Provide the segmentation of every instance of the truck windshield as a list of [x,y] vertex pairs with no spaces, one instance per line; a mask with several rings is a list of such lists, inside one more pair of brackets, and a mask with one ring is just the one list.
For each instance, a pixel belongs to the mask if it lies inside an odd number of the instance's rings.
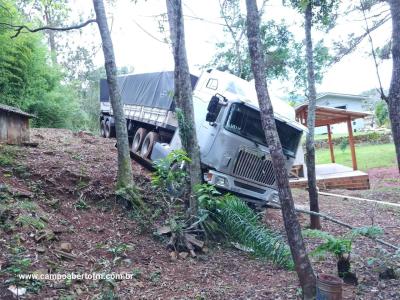
[[[259,111],[239,103],[234,103],[231,107],[230,111],[225,124],[225,129],[231,132],[244,137],[256,143],[267,145],[264,132],[262,127],[260,115]],[[275,119],[276,124],[279,137],[285,154],[291,157],[295,157],[298,144],[303,132],[285,123]]]

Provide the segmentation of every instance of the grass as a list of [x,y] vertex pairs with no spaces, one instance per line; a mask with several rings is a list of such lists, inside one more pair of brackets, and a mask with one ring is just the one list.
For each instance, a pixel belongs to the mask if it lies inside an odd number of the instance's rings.
[[[385,167],[392,167],[396,165],[395,149],[393,144],[382,144],[378,145],[355,145],[358,169],[365,171],[372,168]],[[352,167],[351,154],[349,146],[346,147],[345,151],[340,150],[339,146],[335,146],[334,149],[336,163],[351,167]],[[316,151],[316,164],[322,164],[331,163],[329,149],[320,149]]]

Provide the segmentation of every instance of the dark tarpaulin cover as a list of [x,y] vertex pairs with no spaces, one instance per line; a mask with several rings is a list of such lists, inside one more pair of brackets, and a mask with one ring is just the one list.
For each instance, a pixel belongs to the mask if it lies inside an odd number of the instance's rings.
[[[160,72],[139,74],[118,76],[117,80],[119,89],[123,103],[170,110],[174,110],[174,104],[172,106],[174,90],[174,71],[168,71],[166,72]],[[100,102],[109,102],[109,93],[108,84],[106,79],[100,79]],[[198,77],[191,75],[192,89],[194,87],[197,81]]]

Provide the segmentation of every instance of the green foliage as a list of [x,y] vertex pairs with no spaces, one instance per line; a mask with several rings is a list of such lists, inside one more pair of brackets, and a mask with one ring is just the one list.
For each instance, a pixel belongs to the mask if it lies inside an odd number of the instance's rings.
[[[87,124],[79,121],[87,119],[85,111],[81,109],[77,92],[74,86],[66,83],[63,70],[58,66],[50,63],[51,54],[44,43],[45,39],[43,33],[24,33],[13,39],[10,37],[15,33],[14,29],[3,25],[0,29],[0,78],[0,103],[18,107],[37,116],[32,122],[32,126],[41,127],[69,128],[76,130]],[[14,2],[7,0],[0,0],[0,22],[12,24],[25,24],[31,27],[37,26],[36,21],[32,24],[21,13]],[[20,6],[29,1],[21,1]],[[58,7],[56,3],[52,2],[54,7]]]
[[347,148],[347,147],[349,144],[348,139],[342,139],[339,144],[340,150],[344,153]]
[[337,14],[336,13],[339,4],[339,0],[284,0],[283,3],[290,3],[292,7],[296,9],[302,13],[304,13],[307,6],[311,1],[313,16],[312,22],[315,26],[319,26],[323,28],[329,29],[333,27],[335,23]]
[[379,126],[387,125],[389,121],[389,114],[387,105],[385,101],[381,100],[376,104],[375,111],[375,115]]
[[374,238],[375,237],[382,234],[383,230],[379,227],[373,226],[367,226],[354,229],[348,234],[341,237],[336,237],[326,232],[318,230],[313,230],[309,229],[303,231],[303,236],[308,237],[322,239],[323,243],[316,247],[311,253],[312,254],[318,256],[322,256],[327,254],[325,253],[330,253],[334,255],[339,259],[343,258],[347,254],[348,258],[352,250],[352,241],[357,237],[361,235]]
[[75,209],[78,210],[86,210],[90,209],[90,207],[87,203],[83,198],[80,198],[74,205]]
[[187,177],[187,172],[183,165],[190,163],[190,159],[185,151],[178,149],[170,152],[165,158],[157,160],[154,164],[155,171],[152,175],[152,184],[156,187],[160,188],[162,191],[166,191],[174,193],[186,183]]
[[326,253],[332,253],[338,258],[342,257],[345,254],[350,254],[352,247],[352,240],[348,238],[337,238],[325,232],[318,230],[313,230],[309,229],[303,231],[303,236],[305,237],[318,238],[323,240],[324,242],[313,250],[311,253],[312,255],[321,256],[326,255]]
[[179,133],[183,148],[187,150],[189,147],[189,138],[191,135],[193,130],[192,125],[192,123],[187,121],[183,112],[181,109],[177,108],[175,111],[178,123],[179,131]]
[[131,249],[131,246],[127,244],[123,243],[121,243],[114,246],[115,247],[110,247],[107,251],[111,253],[113,256],[114,257],[125,256],[127,250]]
[[267,258],[276,264],[289,269],[293,269],[294,267],[289,247],[285,243],[283,239],[280,235],[265,227],[260,221],[258,215],[241,200],[235,196],[231,195],[220,196],[219,192],[215,190],[215,187],[208,185],[200,185],[196,191],[201,209],[208,211],[208,216],[211,218],[203,223],[206,229],[222,232],[233,242],[239,243],[252,251],[255,256]]
[[45,228],[46,226],[44,222],[37,218],[29,215],[21,215],[17,218],[16,222],[23,226],[31,226],[39,230],[41,230]]
[[4,274],[10,276],[5,282],[9,285],[13,284],[19,287],[26,287],[27,291],[34,293],[36,293],[42,288],[43,284],[41,281],[32,279],[21,279],[19,276],[22,274],[29,274],[29,270],[32,264],[31,259],[24,256],[26,250],[19,245],[15,245],[12,249],[13,254],[11,258],[10,263],[8,267],[2,270],[0,270],[0,274]]
[[231,239],[253,250],[256,256],[264,257],[270,260],[276,264],[289,269],[293,269],[294,265],[292,259],[290,250],[280,235],[268,229],[262,225],[254,211],[249,208],[246,203],[234,196],[227,196],[221,203],[219,214],[221,224],[225,230],[229,235]]

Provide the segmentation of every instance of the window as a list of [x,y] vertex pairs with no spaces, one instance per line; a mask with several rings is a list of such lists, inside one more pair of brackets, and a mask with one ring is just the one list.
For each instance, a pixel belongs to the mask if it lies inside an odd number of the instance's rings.
[[[228,117],[225,124],[225,129],[231,132],[244,137],[256,143],[266,145],[265,134],[261,122],[260,112],[242,104],[232,104]],[[296,152],[302,133],[302,132],[285,123],[278,120],[275,120],[279,137],[285,154],[292,157],[295,157]]]
[[208,88],[213,90],[217,90],[218,86],[218,80],[213,78],[210,78],[207,83],[206,86]]

